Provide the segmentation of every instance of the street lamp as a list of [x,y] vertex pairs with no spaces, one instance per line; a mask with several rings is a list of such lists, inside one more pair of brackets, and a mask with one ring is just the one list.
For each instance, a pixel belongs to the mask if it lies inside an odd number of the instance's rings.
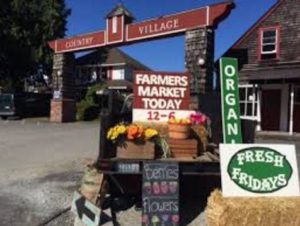
[[203,66],[205,65],[205,60],[201,57],[199,57],[198,60],[198,65],[202,67]]

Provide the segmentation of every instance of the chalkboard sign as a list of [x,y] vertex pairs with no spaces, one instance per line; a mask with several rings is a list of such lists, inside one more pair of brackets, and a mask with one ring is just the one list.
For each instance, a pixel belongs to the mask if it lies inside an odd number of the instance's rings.
[[144,226],[175,226],[179,225],[179,168],[177,163],[166,163],[148,162],[144,163],[143,172],[143,189],[142,187],[143,195],[143,201],[142,224]]

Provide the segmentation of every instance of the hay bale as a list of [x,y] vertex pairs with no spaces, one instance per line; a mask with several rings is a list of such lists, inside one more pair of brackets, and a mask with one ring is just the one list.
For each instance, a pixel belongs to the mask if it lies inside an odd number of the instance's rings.
[[208,202],[206,210],[206,217],[209,226],[300,226],[300,198],[252,198],[224,198],[219,190],[215,190],[208,199]]
[[193,137],[197,139],[199,143],[199,152],[202,153],[207,151],[207,147],[209,142],[208,139],[208,135],[209,135],[207,130],[205,126],[201,125],[192,125],[192,131]]
[[97,169],[88,167],[85,171],[84,175],[81,182],[81,186],[79,189],[80,192],[85,198],[95,204],[103,181],[103,174],[98,172]]

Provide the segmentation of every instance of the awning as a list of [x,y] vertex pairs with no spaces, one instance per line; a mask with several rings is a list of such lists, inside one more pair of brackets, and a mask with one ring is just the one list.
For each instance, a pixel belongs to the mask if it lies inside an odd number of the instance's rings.
[[277,68],[273,67],[275,68],[260,68],[246,69],[242,69],[240,72],[240,81],[264,80],[283,80],[294,79],[292,80],[299,79],[300,82],[300,67],[298,68]]

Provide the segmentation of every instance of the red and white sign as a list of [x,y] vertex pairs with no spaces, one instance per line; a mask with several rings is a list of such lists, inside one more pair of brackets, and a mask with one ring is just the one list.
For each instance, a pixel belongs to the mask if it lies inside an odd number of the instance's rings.
[[[107,26],[106,30],[88,34],[80,35],[64,39],[60,39],[49,42],[49,46],[57,53],[77,51],[91,49],[99,47],[119,44],[120,45],[130,44],[133,42],[141,41],[147,39],[158,38],[170,35],[179,35],[188,30],[201,27],[211,27],[215,26],[229,14],[234,5],[234,3],[229,2],[223,3],[191,10],[179,13],[132,24],[128,23],[124,18],[124,16],[119,16],[115,18],[107,18]],[[113,20],[115,20],[116,28],[115,32],[112,28],[113,26]]]
[[163,17],[158,19],[154,19],[138,23],[132,24],[127,25],[127,41],[139,40],[149,38],[170,34],[177,33],[185,32],[186,30],[191,29],[198,27],[203,27],[209,25],[208,14],[209,9],[206,7],[181,13]]
[[190,84],[189,74],[185,73],[159,72],[145,71],[137,71],[134,75],[134,89],[133,112],[133,121],[144,121],[165,122],[171,117],[175,117],[180,118],[187,117],[192,113],[189,111],[190,99]]
[[88,34],[80,35],[75,37],[65,38],[67,39],[56,40],[49,43],[50,47],[56,52],[54,53],[69,52],[82,50],[91,49],[96,47],[100,47],[106,45],[105,37],[105,33],[106,32],[102,31],[101,32],[97,32]]

